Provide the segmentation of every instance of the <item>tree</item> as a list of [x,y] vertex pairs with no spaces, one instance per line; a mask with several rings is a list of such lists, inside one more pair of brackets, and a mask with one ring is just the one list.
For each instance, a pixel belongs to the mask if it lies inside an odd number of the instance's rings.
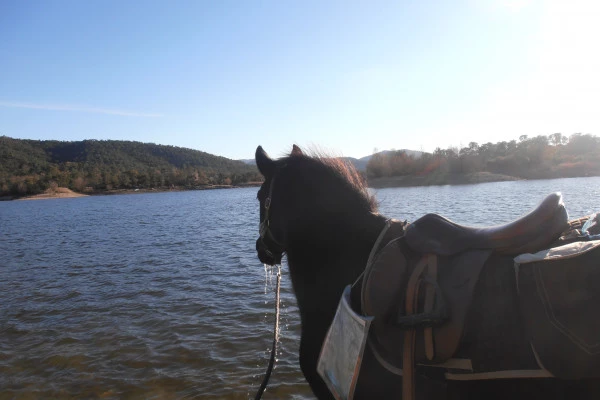
[[85,179],[80,176],[79,176],[73,180],[73,187],[76,191],[83,192],[86,186],[86,184]]
[[563,137],[562,133],[555,133],[551,135],[549,135],[549,141],[552,145],[557,146],[563,144]]
[[379,153],[375,153],[370,159],[367,164],[367,176],[375,178],[386,176],[389,176],[389,164],[386,159],[385,155]]
[[584,154],[594,152],[598,150],[599,144],[598,138],[589,134],[575,133],[569,138],[569,142],[568,146],[570,153]]

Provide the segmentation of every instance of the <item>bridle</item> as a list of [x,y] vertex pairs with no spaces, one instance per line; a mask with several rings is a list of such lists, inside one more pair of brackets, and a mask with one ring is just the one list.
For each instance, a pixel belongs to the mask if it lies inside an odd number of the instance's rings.
[[264,218],[260,223],[259,230],[260,241],[264,250],[270,258],[276,255],[281,255],[285,252],[285,248],[283,244],[275,238],[270,228],[270,211],[275,178],[276,174],[274,174],[270,184],[268,197],[264,201],[264,207],[265,211]]
[[[281,257],[285,251],[285,247],[275,238],[270,228],[270,210],[275,178],[275,173],[270,184],[268,197],[264,201],[264,218],[259,225],[259,242],[262,250],[279,264],[281,261]],[[279,331],[280,293],[281,269],[278,268],[276,288],[275,314],[275,318],[272,348],[268,366],[263,380],[255,396],[255,400],[260,400],[266,388],[275,364]]]

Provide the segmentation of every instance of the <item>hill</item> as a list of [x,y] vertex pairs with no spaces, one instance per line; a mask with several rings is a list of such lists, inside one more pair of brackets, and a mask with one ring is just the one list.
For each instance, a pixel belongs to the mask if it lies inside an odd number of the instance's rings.
[[[362,172],[366,172],[368,164],[372,157],[380,155],[386,155],[395,152],[395,150],[387,150],[379,152],[366,156],[360,158],[348,157],[343,157],[343,159],[353,164],[356,169]],[[422,153],[421,151],[405,150],[398,150],[412,156],[415,158],[419,158]],[[242,159],[241,161],[249,165],[255,165],[255,159]]]
[[43,141],[15,139],[5,136],[0,136],[0,196],[14,195],[19,196],[41,193],[52,186],[66,187],[78,192],[100,192],[117,189],[159,188],[166,187],[195,188],[210,185],[234,185],[260,180],[256,167],[237,161],[195,150],[178,147],[128,141],[100,140],[68,141]]
[[402,150],[387,150],[378,152],[358,159],[350,157],[343,157],[347,160],[353,164],[359,171],[363,172],[367,172],[367,167],[370,161],[373,157],[386,156],[393,153],[398,152],[403,152],[411,156],[416,159],[417,159],[421,156],[422,152],[420,151],[408,150],[404,149]]
[[575,133],[567,137],[559,132],[549,135],[539,135],[531,138],[523,134],[516,140],[479,144],[475,142],[469,143],[468,147],[443,149],[438,148],[432,153],[423,153],[416,156],[406,151],[399,151],[374,154],[368,162],[366,173],[370,186],[377,187],[468,183],[513,179],[540,179],[589,176],[600,176],[600,138],[591,134]]

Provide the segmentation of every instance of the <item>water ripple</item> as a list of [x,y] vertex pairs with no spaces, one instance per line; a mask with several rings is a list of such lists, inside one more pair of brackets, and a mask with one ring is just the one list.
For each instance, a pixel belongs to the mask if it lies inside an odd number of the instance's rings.
[[[234,190],[91,197],[53,201],[0,203],[0,392],[0,398],[52,398],[245,399],[252,397],[262,378],[269,357],[274,313],[273,276],[269,276],[256,258],[254,250],[258,218],[255,188]],[[600,203],[600,191],[584,189],[600,187],[600,178],[562,180],[489,184],[469,186],[389,189],[375,191],[385,215],[413,220],[427,212],[439,212],[461,223],[489,225],[506,222],[532,209],[547,193],[562,190],[572,217],[591,213]],[[283,270],[281,337],[277,365],[264,399],[312,399],[298,366],[299,318],[289,278]]]

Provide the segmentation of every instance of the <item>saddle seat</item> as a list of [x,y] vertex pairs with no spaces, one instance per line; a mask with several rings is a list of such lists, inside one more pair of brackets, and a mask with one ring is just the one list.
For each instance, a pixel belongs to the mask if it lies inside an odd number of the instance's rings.
[[536,252],[553,241],[568,227],[568,216],[560,193],[552,193],[545,198],[538,207],[526,215],[506,225],[480,228],[463,226],[455,223],[437,214],[427,214],[408,226],[405,234],[407,242],[412,249],[418,252],[449,256],[471,249],[489,249],[498,254],[515,255]]
[[[416,363],[434,364],[446,362],[456,353],[462,337],[467,314],[481,270],[491,254],[499,254],[509,256],[538,251],[549,247],[569,226],[567,213],[560,193],[553,193],[545,198],[537,208],[520,219],[502,226],[478,228],[462,226],[436,214],[428,214],[407,226],[399,221],[391,221],[389,228],[367,263],[360,290],[360,306],[363,315],[374,316],[369,343],[379,361],[391,371],[406,368],[402,366],[410,359],[412,366]],[[423,337],[415,338],[415,331],[424,332]],[[407,303],[414,303],[413,311],[408,311]],[[407,359],[405,354],[407,348],[412,349]],[[407,342],[412,340],[413,345],[407,347]]]

